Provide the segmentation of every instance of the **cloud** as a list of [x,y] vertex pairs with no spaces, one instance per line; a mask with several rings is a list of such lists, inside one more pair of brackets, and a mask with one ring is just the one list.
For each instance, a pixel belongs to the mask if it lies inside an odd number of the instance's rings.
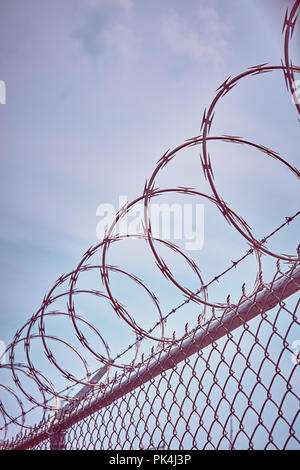
[[108,48],[112,51],[118,56],[119,60],[120,67],[123,72],[130,70],[133,66],[136,60],[137,56],[137,46],[136,39],[132,31],[128,28],[120,24],[118,24],[113,27],[103,32],[103,38],[105,41]]
[[133,36],[131,31],[119,23],[123,20],[122,15],[132,7],[132,0],[85,0],[83,13],[85,17],[83,25],[73,31],[72,37],[80,41],[83,49],[87,54],[93,57],[97,57],[109,50],[109,46],[113,47],[113,52],[117,51],[122,62],[124,57],[130,58],[130,48],[133,43]]
[[232,28],[221,19],[217,11],[211,7],[200,7],[196,18],[200,21],[196,31],[191,30],[190,25],[180,17],[176,11],[172,11],[162,20],[161,31],[165,42],[174,55],[186,55],[191,59],[196,61],[203,60],[209,60],[218,63],[222,60],[222,55],[227,43],[226,39]]
[[72,33],[72,37],[80,41],[83,49],[88,55],[93,56],[98,56],[103,50],[103,45],[101,39],[101,30],[105,27],[107,20],[107,15],[101,14],[98,13],[92,16],[89,16],[86,22],[83,26],[76,30]]
[[197,17],[198,17],[201,23],[199,26],[199,30],[204,28],[206,33],[210,36],[209,39],[222,40],[225,36],[233,30],[232,26],[225,22],[223,17],[221,17],[215,8],[211,7],[201,7],[198,11]]
[[85,5],[88,7],[93,8],[97,8],[104,5],[115,5],[123,7],[126,9],[130,9],[133,5],[132,0],[84,0]]

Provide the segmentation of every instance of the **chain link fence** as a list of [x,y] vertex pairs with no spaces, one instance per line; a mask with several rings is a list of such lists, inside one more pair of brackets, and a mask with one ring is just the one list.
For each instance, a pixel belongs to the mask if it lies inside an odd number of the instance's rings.
[[300,267],[295,267],[284,274],[279,267],[271,284],[265,284],[251,299],[243,296],[233,310],[229,305],[220,318],[213,312],[211,319],[190,332],[187,338],[178,344],[161,346],[137,371],[122,371],[95,393],[87,391],[79,397],[77,402],[63,408],[56,420],[46,427],[42,424],[3,446],[12,449],[103,449],[108,450],[177,449],[181,450],[210,449],[299,449],[299,391],[296,386],[299,381],[299,361],[297,336],[299,323],[297,313],[299,305]]

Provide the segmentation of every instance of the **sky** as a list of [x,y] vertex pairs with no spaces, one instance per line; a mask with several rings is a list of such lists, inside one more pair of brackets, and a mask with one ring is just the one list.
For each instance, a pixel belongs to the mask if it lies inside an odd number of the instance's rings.
[[[204,108],[208,107],[217,89],[229,75],[234,76],[252,65],[268,62],[279,66],[283,55],[282,24],[286,9],[294,1],[246,0],[191,0],[184,2],[177,0],[78,0],[28,1],[2,0],[0,7],[0,79],[6,82],[6,105],[0,105],[1,149],[0,249],[1,273],[0,339],[8,344],[15,332],[36,310],[57,277],[75,267],[88,247],[96,243],[97,207],[103,203],[117,204],[120,195],[126,195],[130,200],[140,195],[158,160],[164,152],[199,134]],[[258,152],[239,145],[214,143],[210,149],[217,184],[226,201],[249,222],[258,238],[267,234],[298,210],[299,193],[295,176],[277,162]],[[299,159],[299,126],[296,110],[285,87],[282,72],[276,72],[265,76],[247,78],[218,104],[211,135],[237,135],[270,147],[296,166]],[[203,251],[194,255],[206,280],[217,274],[249,247],[244,239],[227,226],[220,216],[205,201],[205,241]],[[210,187],[202,176],[198,147],[184,152],[157,177],[159,187],[191,186],[210,194]],[[111,254],[112,262],[150,280],[160,290],[160,280],[152,275],[151,265],[141,265],[142,247],[124,245]],[[295,254],[298,243],[299,223],[296,222],[270,244],[274,251]],[[221,286],[216,295],[226,299],[227,291],[240,292],[241,280],[252,284],[256,267],[246,265],[237,276]],[[172,307],[183,297],[169,293],[161,291],[163,308]],[[299,25],[291,45],[292,62],[299,63]],[[180,264],[179,274],[188,284],[189,276]],[[265,273],[272,276],[272,266],[266,262]],[[127,296],[118,280],[120,295]],[[110,327],[103,327],[105,334],[111,335]],[[126,297],[131,303],[132,294]]]

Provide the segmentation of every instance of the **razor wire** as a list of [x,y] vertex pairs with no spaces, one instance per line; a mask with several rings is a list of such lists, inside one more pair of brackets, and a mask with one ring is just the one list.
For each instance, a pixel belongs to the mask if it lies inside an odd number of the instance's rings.
[[[17,392],[10,387],[4,385],[0,387],[19,405],[20,414],[13,417],[0,400],[0,411],[4,424],[1,429],[4,433],[2,443],[6,438],[9,424],[20,427],[17,437],[24,431],[30,431],[32,426],[26,423],[25,419],[30,410],[25,411],[21,397],[32,403],[33,409],[38,408],[42,411],[41,423],[45,429],[50,428],[61,412],[61,402],[78,405],[78,398],[69,396],[69,391],[76,386],[88,387],[90,396],[101,392],[113,382],[111,375],[113,370],[123,374],[129,374],[150,364],[156,356],[152,354],[149,358],[139,357],[139,348],[142,341],[146,339],[152,341],[158,351],[181,344],[192,337],[195,331],[186,327],[184,335],[165,336],[165,325],[168,318],[184,305],[191,302],[203,309],[198,318],[198,327],[207,323],[207,309],[212,309],[212,318],[215,318],[215,311],[220,312],[219,318],[229,309],[237,308],[237,304],[231,304],[229,298],[220,303],[210,299],[208,293],[208,287],[230,271],[248,256],[254,254],[257,260],[258,269],[254,285],[249,292],[243,291],[243,300],[255,297],[265,286],[261,264],[261,255],[266,255],[275,260],[285,262],[292,270],[299,262],[299,253],[275,253],[266,246],[268,239],[292,222],[298,216],[299,212],[290,217],[262,240],[257,240],[247,222],[225,202],[214,181],[213,161],[208,150],[210,142],[232,143],[252,148],[276,160],[299,179],[300,172],[285,159],[275,151],[265,146],[240,137],[227,135],[211,136],[210,132],[219,101],[244,79],[278,71],[283,72],[287,87],[293,98],[296,109],[300,115],[300,107],[295,88],[295,74],[300,72],[300,67],[292,64],[289,48],[297,21],[300,0],[297,0],[290,12],[286,12],[283,29],[284,37],[284,61],[279,65],[260,64],[250,68],[235,77],[226,79],[219,88],[208,109],[204,111],[200,130],[201,134],[166,152],[159,160],[152,174],[145,184],[143,194],[120,209],[102,241],[86,251],[77,267],[72,271],[59,277],[43,300],[40,308],[16,333],[3,355],[7,354],[9,359],[8,364],[0,364],[0,369],[10,371]],[[153,235],[149,210],[152,199],[165,194],[178,194],[202,198],[214,204],[223,216],[226,222],[242,236],[250,246],[246,254],[236,261],[227,269],[206,284],[198,266],[184,251],[173,243]],[[180,304],[164,315],[160,307],[159,299],[140,278],[124,269],[109,264],[109,250],[112,245],[120,243],[127,239],[144,240],[151,251],[156,265],[162,274],[186,299]],[[100,329],[76,312],[75,298],[85,293],[94,298],[102,299],[113,308],[115,314],[129,326],[136,336],[136,341],[114,358],[111,357],[110,348]],[[200,160],[202,171],[212,191],[211,195],[203,193],[196,189],[187,187],[157,188],[156,183],[159,174],[182,150],[194,147],[201,147]],[[117,273],[130,280],[147,294],[159,318],[150,330],[144,329],[114,294],[110,281],[111,273]],[[64,338],[48,334],[46,330],[49,318],[59,318],[66,317],[71,320],[74,333],[84,350],[99,362],[99,368],[106,367],[106,374],[102,383],[93,383],[86,357]],[[182,259],[196,276],[200,287],[195,291],[179,282],[164,258],[160,256],[157,246],[163,246]],[[42,341],[43,350],[49,362],[70,384],[62,390],[57,390],[54,384],[39,369],[32,358],[31,347],[37,339]],[[117,224],[140,202],[144,207],[143,233],[132,235],[123,235],[115,232]],[[79,378],[63,368],[49,345],[52,342],[66,348],[77,357],[85,371],[85,377]],[[81,274],[92,271],[98,273],[103,290],[85,289],[77,288]],[[101,353],[90,344],[82,331],[82,325],[96,336],[105,353]],[[67,299],[67,311],[48,310],[61,298]],[[14,358],[19,347],[24,348],[27,363],[20,363]],[[29,393],[24,384],[25,378],[33,383],[39,392],[39,396]],[[135,350],[133,359],[126,363],[118,362],[128,350]],[[102,263],[90,264],[94,256],[98,256]],[[61,294],[60,288],[65,289]]]

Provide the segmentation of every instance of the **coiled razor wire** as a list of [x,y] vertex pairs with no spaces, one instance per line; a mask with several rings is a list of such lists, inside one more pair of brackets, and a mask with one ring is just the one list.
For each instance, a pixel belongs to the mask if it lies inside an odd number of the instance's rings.
[[[9,358],[9,364],[0,364],[0,369],[11,371],[11,376],[19,393],[4,385],[0,385],[21,410],[19,416],[12,416],[0,400],[0,411],[5,425],[0,429],[3,433],[2,440],[6,439],[9,424],[13,424],[21,430],[31,428],[25,421],[26,415],[33,409],[38,408],[42,410],[42,421],[47,429],[60,411],[60,401],[72,402],[78,400],[69,396],[69,390],[78,385],[87,386],[94,391],[102,387],[103,383],[93,383],[86,359],[72,344],[65,340],[46,333],[47,319],[55,317],[70,317],[75,334],[82,346],[106,368],[106,382],[108,382],[111,369],[132,370],[148,362],[144,358],[138,359],[139,344],[146,338],[157,343],[158,348],[164,343],[178,344],[191,335],[186,326],[184,335],[168,337],[165,334],[165,324],[168,318],[184,305],[191,302],[202,306],[202,311],[198,318],[198,325],[205,322],[207,306],[223,312],[231,306],[228,298],[221,303],[210,300],[208,294],[208,287],[250,255],[255,253],[258,267],[255,283],[250,293],[244,295],[249,298],[257,293],[263,285],[261,255],[264,254],[293,266],[299,262],[299,250],[296,256],[290,253],[281,254],[273,252],[265,246],[268,239],[296,218],[299,212],[290,217],[270,234],[261,240],[257,240],[245,220],[230,208],[215,185],[212,160],[209,151],[210,142],[219,141],[223,143],[241,144],[255,149],[278,161],[299,179],[300,172],[276,152],[267,147],[236,136],[211,136],[210,132],[219,101],[244,79],[251,76],[259,76],[266,73],[279,71],[283,72],[287,88],[293,98],[298,115],[300,115],[300,104],[296,93],[295,74],[300,72],[300,67],[293,65],[290,55],[290,45],[297,22],[300,0],[297,0],[290,12],[287,10],[282,31],[284,35],[284,60],[278,65],[261,64],[250,68],[233,78],[230,77],[222,83],[208,109],[204,111],[201,126],[201,134],[166,152],[158,162],[152,174],[146,183],[142,195],[121,208],[106,234],[102,242],[88,249],[77,266],[72,272],[62,275],[44,298],[40,308],[17,332],[2,357],[7,353]],[[177,245],[153,236],[149,211],[151,199],[167,193],[202,197],[216,205],[228,224],[238,231],[250,245],[250,249],[238,260],[222,273],[205,284],[198,266]],[[185,299],[179,306],[171,310],[167,315],[163,315],[157,297],[141,279],[125,270],[108,264],[109,250],[111,245],[125,239],[140,239],[145,240],[152,252],[156,264],[162,275],[184,295]],[[86,294],[106,300],[119,318],[132,328],[137,340],[122,352],[112,359],[109,346],[97,327],[76,312],[74,298],[81,294]],[[209,184],[213,195],[204,194],[195,189],[184,187],[156,189],[156,179],[160,171],[164,168],[184,149],[200,145],[202,152],[200,160],[203,173]],[[116,272],[130,279],[148,295],[159,318],[152,328],[147,330],[137,323],[130,313],[114,294],[110,281],[111,272]],[[182,258],[198,279],[200,287],[196,292],[182,285],[176,278],[164,259],[159,255],[157,247],[162,245]],[[57,391],[52,382],[41,373],[34,363],[30,349],[35,339],[41,340],[47,360],[71,383],[61,391]],[[132,235],[121,235],[115,233],[116,226],[136,204],[143,202],[144,208],[143,233]],[[79,359],[85,371],[85,377],[78,379],[67,370],[63,369],[58,359],[51,349],[49,342],[60,343]],[[78,280],[83,272],[97,271],[101,280],[104,291],[77,288]],[[81,329],[82,324],[95,334],[105,351],[105,356],[91,346]],[[21,380],[24,376],[33,381],[39,392],[39,398],[28,391]],[[67,312],[53,310],[49,311],[50,306],[62,298],[67,299]],[[24,347],[27,363],[20,363],[15,360],[16,347],[20,345]],[[129,363],[119,364],[119,359],[131,349],[135,349],[134,357]],[[25,411],[20,394],[34,405],[30,410]],[[97,254],[102,263],[89,265],[89,261]],[[63,293],[58,293],[58,288],[68,286]],[[159,327],[159,334],[153,334]],[[36,326],[39,332],[33,331]]]

